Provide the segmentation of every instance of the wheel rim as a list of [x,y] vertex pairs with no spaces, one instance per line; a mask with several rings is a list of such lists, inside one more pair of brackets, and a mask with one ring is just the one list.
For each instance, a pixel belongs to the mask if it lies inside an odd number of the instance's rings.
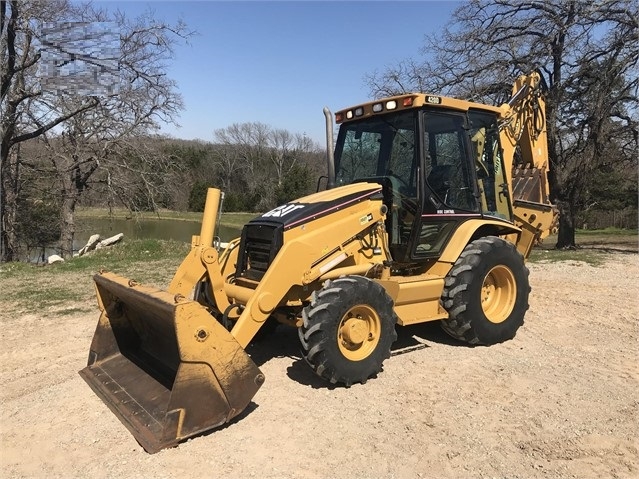
[[493,323],[500,323],[506,320],[514,309],[516,299],[517,289],[514,275],[510,269],[502,265],[498,265],[491,269],[484,279],[481,292],[481,303],[483,311],[487,319]]
[[359,361],[368,357],[375,349],[380,339],[381,325],[380,317],[374,309],[366,305],[356,305],[348,310],[341,320],[337,330],[337,339],[339,348],[344,357],[352,361]]

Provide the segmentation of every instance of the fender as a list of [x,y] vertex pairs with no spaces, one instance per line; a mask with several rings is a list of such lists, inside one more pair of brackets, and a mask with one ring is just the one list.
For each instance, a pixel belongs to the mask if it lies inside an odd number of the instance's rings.
[[483,219],[470,219],[459,226],[452,236],[452,240],[446,245],[438,262],[449,263],[455,263],[464,249],[466,247],[478,230],[482,229],[486,230],[479,236],[496,235],[500,235],[521,234],[521,229],[511,224],[501,221],[482,218]]

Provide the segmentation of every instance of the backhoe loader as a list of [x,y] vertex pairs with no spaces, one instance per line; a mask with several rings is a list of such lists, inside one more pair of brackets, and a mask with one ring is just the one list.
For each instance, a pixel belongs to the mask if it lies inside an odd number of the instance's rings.
[[[333,384],[363,383],[380,372],[396,337],[396,327],[437,320],[453,338],[475,345],[489,345],[513,338],[524,320],[530,290],[525,260],[534,244],[543,239],[556,224],[557,213],[548,196],[548,157],[542,78],[537,72],[516,79],[511,100],[500,107],[415,92],[373,101],[331,114],[326,108],[328,172],[326,189],[278,207],[251,220],[243,228],[240,237],[222,246],[215,233],[224,197],[219,189],[209,188],[200,233],[192,238],[192,247],[166,290],[148,287],[106,271],[94,277],[101,314],[90,349],[88,365],[79,373],[150,454],[230,421],[247,407],[265,378],[244,350],[267,321],[276,321],[297,328],[304,358],[317,375]],[[334,147],[333,122],[341,125]]]

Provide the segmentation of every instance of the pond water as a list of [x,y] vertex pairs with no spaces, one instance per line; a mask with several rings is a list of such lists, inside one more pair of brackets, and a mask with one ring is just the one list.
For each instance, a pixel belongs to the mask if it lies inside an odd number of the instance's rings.
[[[74,250],[78,250],[84,246],[91,235],[98,234],[104,239],[123,232],[125,238],[140,239],[152,238],[166,240],[175,240],[190,243],[192,235],[200,234],[200,221],[194,221],[163,219],[122,219],[100,218],[77,218],[76,223],[76,231],[74,245]],[[222,241],[228,241],[240,235],[240,229],[236,228],[221,227],[218,233]]]

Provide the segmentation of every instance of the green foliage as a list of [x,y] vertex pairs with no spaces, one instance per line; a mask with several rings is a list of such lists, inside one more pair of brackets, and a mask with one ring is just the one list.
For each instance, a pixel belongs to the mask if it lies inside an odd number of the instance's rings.
[[191,189],[188,202],[188,211],[199,212],[203,212],[206,200],[208,185],[202,182],[196,182]]
[[542,244],[534,248],[527,260],[532,263],[539,263],[573,261],[581,262],[593,266],[599,266],[607,260],[609,254],[613,252],[620,252],[636,254],[639,238],[637,230],[626,230],[615,228],[608,228],[596,230],[576,230],[576,249],[556,249],[552,246],[556,241],[556,235],[552,235],[544,240]]
[[79,301],[82,299],[82,295],[72,289],[55,285],[47,285],[46,287],[40,288],[31,292],[29,300],[37,304],[41,307],[45,307],[55,305],[59,305],[69,301]]
[[52,244],[59,240],[61,231],[60,226],[60,211],[58,205],[54,203],[28,199],[19,201],[18,210],[19,214],[16,229],[18,236],[28,248],[37,247],[41,248]]
[[637,230],[630,230],[611,227],[605,229],[593,230],[578,230],[577,233],[578,237],[585,239],[596,237],[608,238],[613,237],[634,237],[636,238],[638,233]]
[[247,222],[256,217],[256,213],[246,212],[239,212],[229,213],[225,212],[222,216],[220,222],[222,227],[234,228],[240,230]]
[[251,192],[232,191],[225,194],[224,207],[224,211],[235,212],[248,212],[257,211],[261,196],[259,191]]
[[304,196],[310,193],[312,184],[311,173],[308,167],[304,165],[295,164],[284,177],[281,185],[277,187],[275,192],[276,196],[276,203],[279,205],[287,203],[293,200]]
[[637,208],[638,202],[638,193],[636,171],[629,175],[624,171],[607,166],[596,170],[590,178],[587,187],[587,201],[596,203],[597,208],[603,210],[619,210],[628,207]]
[[[95,256],[91,255],[86,257],[86,266],[92,265],[100,268],[111,268],[115,265],[126,268],[132,263],[140,261],[152,261],[168,259],[180,260],[186,255],[190,247],[187,243],[169,240],[144,239],[139,240],[126,240],[111,247],[100,250],[96,252]],[[72,268],[75,260],[63,263],[63,268]]]

